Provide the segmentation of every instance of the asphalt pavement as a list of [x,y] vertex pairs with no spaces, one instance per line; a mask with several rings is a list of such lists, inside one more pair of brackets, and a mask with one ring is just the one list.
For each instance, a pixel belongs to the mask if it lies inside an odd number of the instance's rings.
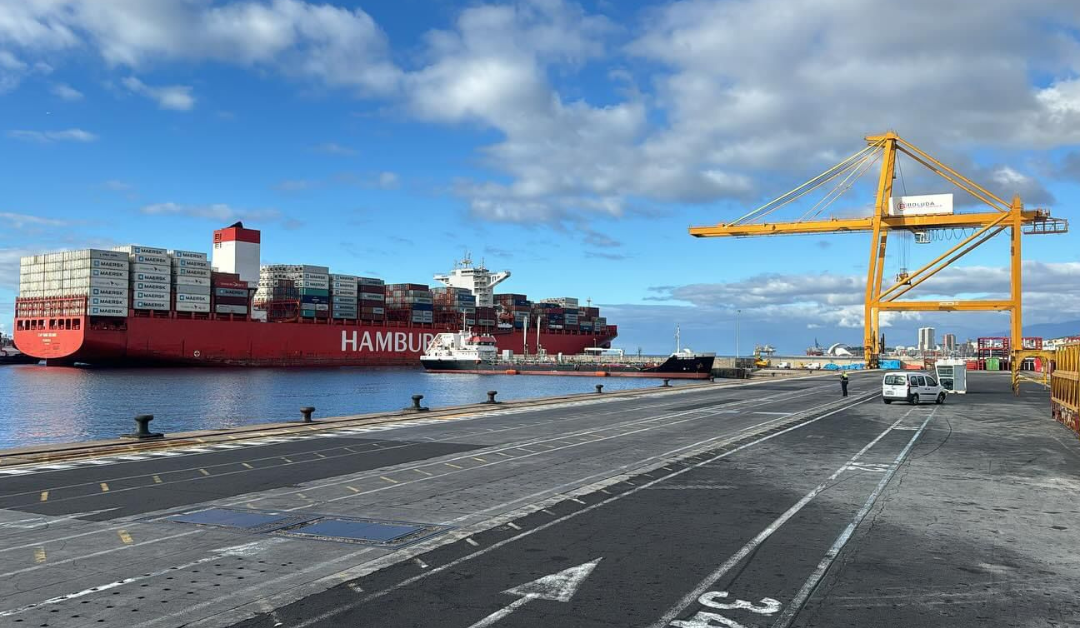
[[853,374],[849,397],[842,398],[834,376],[643,391],[629,396],[590,395],[550,407],[486,408],[447,417],[199,448],[74,465],[41,465],[0,479],[0,625],[25,626],[421,626],[612,626],[704,628],[709,626],[1080,625],[1080,557],[1072,550],[1079,540],[1080,441],[1049,418],[1045,393],[1033,389],[1017,400],[1009,392],[1007,376],[975,373],[970,394],[951,396],[944,405],[881,404],[879,374]]

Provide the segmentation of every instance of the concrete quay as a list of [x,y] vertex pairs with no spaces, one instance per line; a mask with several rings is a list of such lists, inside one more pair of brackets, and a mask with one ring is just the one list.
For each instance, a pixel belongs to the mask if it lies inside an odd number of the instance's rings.
[[1004,373],[971,373],[970,394],[951,396],[944,405],[881,404],[879,373],[854,372],[848,398],[841,397],[835,375],[726,382],[402,414],[356,417],[169,438],[146,443],[107,442],[42,451],[1,452],[0,499],[0,626],[224,626],[305,628],[309,626],[445,627],[612,626],[703,628],[714,626],[1075,626],[1080,617],[1080,440],[1049,416],[1047,394],[1032,389],[1016,399]]

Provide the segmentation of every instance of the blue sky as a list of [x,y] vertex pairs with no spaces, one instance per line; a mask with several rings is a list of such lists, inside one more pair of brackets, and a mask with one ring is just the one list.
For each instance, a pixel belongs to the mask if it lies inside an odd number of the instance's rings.
[[[692,240],[685,227],[731,220],[863,147],[862,136],[891,128],[1007,198],[1014,193],[1065,218],[1080,218],[1080,17],[1067,1],[987,2],[978,17],[930,1],[854,8],[843,2],[788,3],[782,11],[766,1],[643,3],[535,1],[461,4],[413,1],[372,3],[34,0],[0,7],[0,329],[10,330],[19,256],[47,250],[130,243],[209,251],[211,230],[240,219],[263,232],[263,261],[328,264],[336,271],[378,275],[389,281],[427,282],[468,250],[495,268],[513,270],[506,291],[593,299],[620,328],[623,347],[661,353],[670,347],[672,326],[682,323],[684,340],[701,349],[732,353],[734,310],[743,310],[742,348],[764,341],[795,353],[813,341],[860,343],[862,287],[870,243],[865,235],[749,240]],[[1026,321],[1047,324],[1080,319],[1080,258],[1075,234],[1025,239],[1029,264]],[[1006,242],[995,242],[921,294],[989,296],[1001,291]],[[1004,315],[919,315],[890,319],[890,342],[914,343],[914,328],[930,324],[965,337],[1008,328]],[[895,273],[904,248],[911,268],[945,250],[942,243],[894,248],[886,272]],[[904,184],[912,194],[953,191],[906,163]],[[857,185],[835,207],[844,214],[866,213],[869,190]],[[896,26],[892,34],[869,32],[883,14]]]

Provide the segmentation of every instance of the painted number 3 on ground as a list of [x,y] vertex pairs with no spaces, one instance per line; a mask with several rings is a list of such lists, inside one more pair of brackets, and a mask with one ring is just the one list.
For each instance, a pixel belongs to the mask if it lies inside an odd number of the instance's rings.
[[[704,593],[698,598],[698,602],[706,608],[727,611],[744,611],[768,616],[773,615],[780,610],[781,605],[777,600],[770,598],[762,598],[757,604],[739,599],[727,603],[728,593],[725,591]],[[746,628],[743,624],[717,612],[702,610],[689,619],[672,621],[669,625],[679,628],[714,628],[722,626],[730,628]]]

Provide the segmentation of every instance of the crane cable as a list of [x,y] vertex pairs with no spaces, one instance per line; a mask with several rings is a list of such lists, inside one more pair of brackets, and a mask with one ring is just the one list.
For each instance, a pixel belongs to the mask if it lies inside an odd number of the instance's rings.
[[[863,158],[862,162],[843,180],[804,214],[800,221],[805,220],[812,211],[817,210],[812,217],[816,218],[837,200],[842,195],[849,189],[880,159],[881,155],[877,153],[872,160],[870,154]],[[824,202],[825,204],[818,209],[818,208]]]
[[867,154],[881,147],[881,141],[871,144],[820,174],[799,186],[772,200],[730,223],[733,226],[746,222],[753,218],[759,218],[769,214],[798,199],[827,182],[835,178],[848,169],[855,163],[861,162]]

